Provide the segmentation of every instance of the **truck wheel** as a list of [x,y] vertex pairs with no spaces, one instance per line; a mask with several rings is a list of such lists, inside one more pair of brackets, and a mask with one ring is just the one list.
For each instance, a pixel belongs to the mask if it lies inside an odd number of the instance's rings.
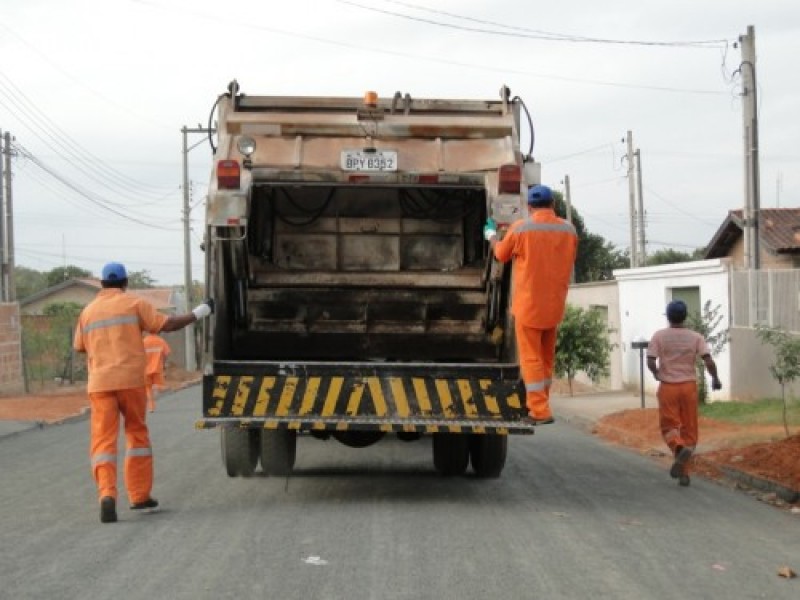
[[483,478],[498,478],[501,474],[505,464],[507,453],[508,436],[495,434],[474,434],[470,436],[469,451],[472,467],[477,476]]
[[262,469],[265,474],[271,476],[288,476],[291,472],[295,463],[297,434],[296,430],[282,429],[275,430],[261,430],[260,454]]
[[469,455],[468,436],[464,434],[442,433],[435,433],[433,436],[433,452],[434,466],[442,475],[447,476],[462,475],[466,470],[469,463]]
[[229,477],[252,477],[258,462],[258,430],[243,429],[221,428],[221,448],[222,460]]

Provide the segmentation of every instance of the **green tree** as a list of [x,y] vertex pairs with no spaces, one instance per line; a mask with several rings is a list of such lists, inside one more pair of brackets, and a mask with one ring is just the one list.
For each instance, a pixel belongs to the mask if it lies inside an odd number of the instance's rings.
[[[712,304],[709,299],[704,305],[701,314],[696,312],[688,315],[686,323],[689,328],[701,334],[705,339],[712,357],[718,356],[723,350],[729,339],[729,328],[719,329],[723,319],[721,313],[721,305],[712,308]],[[708,398],[708,389],[704,362],[701,360],[696,362],[699,403],[704,404]]]
[[677,250],[670,248],[664,248],[658,250],[647,256],[646,262],[647,266],[651,266],[689,262],[702,259],[705,253],[705,248],[699,248],[691,252],[686,252]]
[[771,374],[781,386],[781,394],[783,406],[783,420],[784,428],[787,438],[790,434],[788,426],[787,411],[786,385],[791,383],[800,377],[800,338],[791,335],[781,328],[758,325],[755,330],[761,342],[772,346],[775,354],[775,360],[770,367]]
[[14,271],[16,291],[16,296],[18,300],[24,299],[48,287],[47,279],[45,274],[30,268],[22,266],[15,266]]
[[70,279],[87,278],[93,277],[92,273],[89,271],[73,265],[68,265],[63,267],[58,267],[46,272],[45,276],[47,280],[47,286],[52,287]]
[[554,371],[558,377],[567,377],[571,396],[573,392],[573,380],[579,371],[586,373],[594,383],[609,375],[610,353],[613,347],[609,340],[607,326],[600,312],[591,309],[587,310],[567,304],[564,318],[557,331],[556,355]]
[[129,287],[132,289],[146,289],[155,287],[155,279],[150,274],[147,269],[139,271],[129,272],[128,277]]
[[[575,264],[575,282],[580,283],[613,279],[612,272],[616,269],[626,268],[630,265],[627,253],[616,248],[613,244],[599,235],[588,232],[583,219],[577,210],[573,207],[571,211],[571,219],[578,236],[578,251]],[[561,218],[566,218],[566,205],[560,192],[554,190],[554,210]]]

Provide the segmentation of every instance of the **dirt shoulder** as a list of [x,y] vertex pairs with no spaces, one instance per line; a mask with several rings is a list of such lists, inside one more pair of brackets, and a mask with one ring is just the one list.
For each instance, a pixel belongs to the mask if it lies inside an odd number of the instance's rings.
[[[33,391],[27,394],[8,396],[0,396],[0,420],[13,421],[29,421],[49,424],[61,422],[67,419],[79,416],[88,411],[89,403],[85,383],[70,385],[54,385]],[[200,372],[190,372],[175,368],[169,368],[165,374],[165,390],[176,390],[200,380]]]
[[[787,437],[782,426],[740,425],[701,417],[699,422],[700,440],[693,462],[693,472],[712,479],[723,480],[735,473],[746,476],[733,478],[743,485],[754,485],[785,500],[800,502],[800,432],[790,430],[791,436]],[[611,414],[602,418],[595,424],[594,433],[610,442],[661,458],[667,466],[672,460],[659,432],[657,409],[632,409]]]

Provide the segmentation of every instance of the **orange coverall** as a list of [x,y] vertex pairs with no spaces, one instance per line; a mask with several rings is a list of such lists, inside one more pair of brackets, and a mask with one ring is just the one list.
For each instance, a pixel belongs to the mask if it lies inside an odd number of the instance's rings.
[[90,455],[92,470],[100,498],[109,497],[117,498],[117,448],[120,414],[124,417],[126,444],[125,471],[125,484],[131,504],[143,502],[150,498],[153,481],[152,449],[146,424],[145,353],[142,338],[142,331],[159,332],[169,318],[159,313],[148,302],[115,288],[106,288],[101,290],[93,301],[83,309],[79,317],[73,343],[74,350],[87,353],[88,375],[88,392],[91,409],[91,427]]
[[512,224],[503,239],[495,244],[494,250],[497,261],[506,262],[513,259],[512,306],[521,373],[526,390],[526,406],[533,419],[548,419],[552,417],[549,401],[549,393],[554,369],[557,327],[563,318],[570,279],[577,252],[577,235],[573,225],[557,216],[552,208],[533,208],[528,217]]
[[[647,354],[648,360],[657,360],[660,383],[657,392],[659,408],[659,424],[663,439],[674,455],[677,447],[686,447],[694,451],[699,438],[698,417],[698,393],[695,366],[696,359],[710,354],[707,343],[701,334],[684,327],[670,327],[656,331],[648,345]],[[681,472],[685,475],[689,473],[689,462],[682,466]]]
[[146,357],[146,370],[145,368],[148,408],[152,413],[155,409],[155,386],[164,386],[164,369],[166,360],[171,351],[169,346],[165,340],[161,337],[152,333],[148,333],[143,340]]

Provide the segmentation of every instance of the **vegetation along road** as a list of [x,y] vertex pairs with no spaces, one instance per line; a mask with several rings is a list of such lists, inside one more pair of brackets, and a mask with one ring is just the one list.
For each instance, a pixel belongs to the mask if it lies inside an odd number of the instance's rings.
[[541,429],[536,435],[511,438],[507,465],[501,479],[442,478],[433,470],[430,443],[388,439],[362,450],[308,438],[299,439],[296,472],[289,478],[228,478],[220,462],[218,433],[192,429],[200,410],[200,389],[196,386],[164,397],[150,422],[156,456],[156,494],[164,508],[153,515],[132,514],[121,499],[119,524],[100,525],[87,458],[88,422],[84,419],[0,439],[0,595],[4,598],[317,598],[321,599],[480,598],[792,598],[800,597],[800,579],[779,578],[776,570],[800,556],[800,522],[796,517],[698,477],[688,489],[677,486],[653,460],[607,444],[562,421]]

